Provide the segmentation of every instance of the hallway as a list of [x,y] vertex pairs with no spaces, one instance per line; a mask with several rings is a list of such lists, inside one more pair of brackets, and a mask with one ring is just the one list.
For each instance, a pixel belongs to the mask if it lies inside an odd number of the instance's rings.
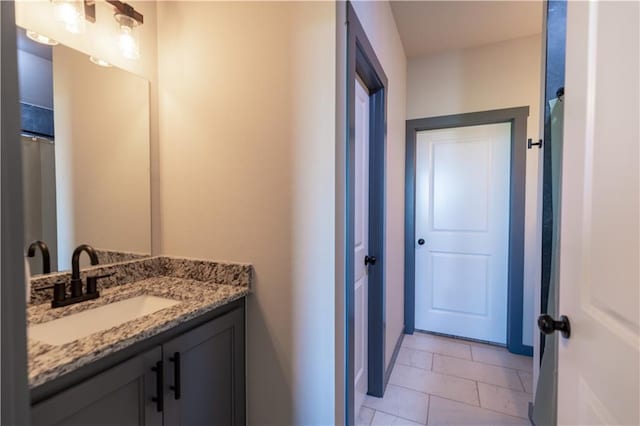
[[405,335],[383,399],[367,396],[357,419],[357,425],[528,425],[527,415],[529,402],[532,398],[532,358],[511,354],[504,348],[417,332],[413,335]]

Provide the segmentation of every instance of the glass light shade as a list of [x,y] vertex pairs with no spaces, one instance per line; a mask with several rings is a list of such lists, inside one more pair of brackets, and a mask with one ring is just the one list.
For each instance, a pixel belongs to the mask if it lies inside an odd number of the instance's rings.
[[27,37],[32,40],[41,44],[52,46],[56,45],[59,43],[57,41],[51,38],[31,30],[27,30],[26,33]]
[[130,59],[139,59],[140,55],[139,46],[139,35],[137,25],[138,24],[134,19],[122,14],[117,14],[115,18],[119,25],[118,45],[121,52],[124,57]]
[[85,21],[84,0],[54,0],[55,13],[56,19],[64,24],[66,30],[72,33],[79,34],[85,32]]
[[92,56],[89,57],[89,58],[91,62],[99,66],[104,67],[111,67],[112,65],[108,62],[102,59]]

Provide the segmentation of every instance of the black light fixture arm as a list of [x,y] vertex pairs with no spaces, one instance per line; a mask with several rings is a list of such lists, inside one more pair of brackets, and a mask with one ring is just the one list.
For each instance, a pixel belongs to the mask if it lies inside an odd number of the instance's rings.
[[106,2],[112,5],[116,9],[119,14],[125,15],[133,19],[140,25],[144,23],[144,18],[142,14],[138,12],[130,5],[121,1],[117,0],[106,0]]
[[[127,16],[136,21],[138,25],[144,24],[144,19],[143,15],[134,9],[133,6],[118,0],[106,0],[107,3],[111,5],[116,9],[117,13],[123,15]],[[96,11],[95,7],[96,3],[96,0],[84,0],[85,18],[92,23],[96,23]]]

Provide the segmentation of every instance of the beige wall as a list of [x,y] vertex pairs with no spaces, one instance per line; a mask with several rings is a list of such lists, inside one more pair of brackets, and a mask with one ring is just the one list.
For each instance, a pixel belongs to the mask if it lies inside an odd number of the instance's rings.
[[159,133],[160,250],[164,254],[247,262],[255,267],[255,286],[247,301],[248,424],[334,424],[334,371],[335,121],[336,6],[332,3],[163,2],[158,4]]
[[85,55],[64,46],[54,46],[53,51],[53,69],[55,145],[56,192],[58,232],[58,258],[60,271],[69,269],[72,250],[79,244],[87,243],[97,248],[131,252],[150,253],[150,215],[149,112],[148,82],[143,78],[116,68],[99,67],[90,62]]
[[386,218],[386,336],[385,364],[389,364],[396,344],[404,328],[404,189],[405,155],[406,83],[406,69],[407,61],[391,10],[389,2],[353,2],[354,8],[371,44],[374,49],[388,79],[387,124],[387,176],[386,189],[387,195]]
[[407,71],[408,79],[407,115],[409,119],[526,105],[530,105],[530,115],[528,123],[529,134],[534,138],[538,133],[541,36],[535,35],[482,46],[465,49],[447,51],[409,60]]
[[[410,60],[407,69],[407,118],[411,119],[521,106],[530,106],[530,112],[527,128],[528,136],[537,140],[539,133],[541,46],[541,35],[536,35],[473,48],[442,52]],[[539,275],[539,254],[536,249],[538,206],[539,161],[542,150],[527,150],[525,234],[525,272],[524,283],[525,289],[523,335],[523,343],[531,345],[533,341],[533,308],[536,279]]]

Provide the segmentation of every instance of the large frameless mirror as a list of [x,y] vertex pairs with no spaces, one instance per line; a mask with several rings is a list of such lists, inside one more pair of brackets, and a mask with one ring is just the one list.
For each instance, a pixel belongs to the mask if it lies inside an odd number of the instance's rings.
[[100,264],[119,262],[148,256],[151,250],[150,233],[149,87],[147,80],[62,45],[46,45],[32,40],[24,29],[18,28],[18,56],[22,130],[25,224],[25,248],[32,274],[70,270],[72,252],[79,244],[89,244],[96,249]]

